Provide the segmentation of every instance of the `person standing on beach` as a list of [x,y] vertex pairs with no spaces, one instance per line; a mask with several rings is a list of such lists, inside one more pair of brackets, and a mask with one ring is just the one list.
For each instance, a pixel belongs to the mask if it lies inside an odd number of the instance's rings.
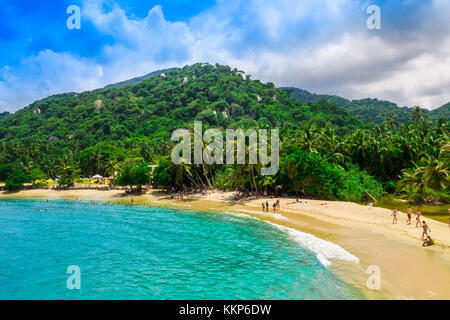
[[422,224],[423,231],[422,236],[422,240],[426,239],[425,238],[425,236],[429,237],[428,232],[428,231],[431,232],[430,228],[428,226],[424,220]]
[[263,201],[262,203],[262,210],[264,213],[265,209],[265,205]]
[[266,211],[269,212],[269,204],[267,200],[266,201]]
[[407,210],[407,224],[409,225],[411,224],[412,210],[411,206],[409,206]]
[[392,217],[393,215],[393,224],[397,224],[398,211],[397,208],[395,208],[391,215]]
[[422,227],[420,219],[422,215],[420,209],[418,209],[416,213],[416,228],[421,227]]
[[448,224],[450,228],[450,209],[448,209],[449,216],[448,223]]

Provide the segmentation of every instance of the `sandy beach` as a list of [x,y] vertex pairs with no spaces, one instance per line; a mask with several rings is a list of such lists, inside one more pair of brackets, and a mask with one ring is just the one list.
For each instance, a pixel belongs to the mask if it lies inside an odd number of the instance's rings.
[[[296,203],[294,198],[280,198],[281,209],[274,213],[271,204],[277,199],[268,199],[270,212],[262,212],[261,203],[267,199],[236,201],[232,200],[232,193],[218,192],[211,193],[206,196],[196,195],[185,196],[183,200],[170,200],[169,195],[158,192],[150,192],[144,195],[132,197],[134,205],[163,206],[191,210],[214,211],[248,215],[277,225],[301,231],[336,244],[351,254],[359,258],[359,263],[337,260],[333,260],[329,269],[344,281],[360,289],[368,299],[450,299],[450,227],[446,224],[425,218],[431,230],[430,236],[437,242],[435,246],[423,248],[421,239],[422,229],[415,227],[415,216],[413,215],[411,226],[406,224],[406,213],[399,213],[398,224],[392,225],[391,210],[380,208],[372,208],[354,203],[344,202],[300,199],[302,203]],[[28,198],[41,199],[63,199],[85,201],[90,200],[116,202],[130,204],[130,196],[123,196],[123,191],[115,190],[106,191],[86,190],[75,190],[59,191],[39,189],[10,193],[0,192],[0,199]],[[369,266],[378,266],[381,271],[381,291],[371,290],[366,287],[366,282],[369,275],[366,271]]]

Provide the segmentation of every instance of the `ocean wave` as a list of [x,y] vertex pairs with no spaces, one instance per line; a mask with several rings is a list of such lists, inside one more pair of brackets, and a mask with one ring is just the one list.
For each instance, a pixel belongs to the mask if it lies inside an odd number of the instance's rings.
[[[279,229],[288,233],[290,237],[298,243],[304,248],[315,253],[317,258],[321,264],[327,268],[333,263],[329,260],[335,259],[359,263],[359,258],[353,255],[341,247],[332,242],[321,239],[311,234],[307,233],[291,228],[283,226],[267,221],[262,220],[252,216],[245,214],[226,212],[226,213],[241,217],[252,218],[269,224]],[[245,210],[238,210],[250,213],[257,213],[257,212]],[[263,215],[263,214],[258,212],[258,214]]]
[[275,218],[276,219],[284,220],[288,219],[280,214],[263,212],[255,211],[240,209],[236,209],[236,211],[243,212],[245,212],[259,215],[264,216]]
[[282,226],[266,221],[266,223],[270,224],[283,231],[287,231],[289,235],[303,247],[315,253],[318,260],[327,268],[332,264],[330,260],[335,259],[359,263],[359,258],[353,255],[341,247],[329,241],[324,240],[317,237],[311,234],[307,233],[291,228]]

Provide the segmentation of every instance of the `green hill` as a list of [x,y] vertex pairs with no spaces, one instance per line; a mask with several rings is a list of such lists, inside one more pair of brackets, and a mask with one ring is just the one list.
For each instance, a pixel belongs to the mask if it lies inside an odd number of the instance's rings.
[[9,115],[11,113],[7,112],[3,112],[1,113],[0,114],[0,119],[1,119]]
[[327,102],[311,104],[307,106],[296,103],[285,91],[275,88],[272,83],[265,84],[257,80],[243,79],[238,70],[226,66],[203,64],[197,64],[178,69],[165,70],[165,75],[161,76],[159,71],[153,73],[145,79],[138,78],[102,89],[80,93],[68,93],[52,96],[35,102],[0,121],[0,142],[4,151],[0,153],[1,162],[32,162],[48,171],[52,165],[48,160],[61,158],[64,154],[77,153],[87,148],[106,145],[111,149],[141,154],[141,149],[145,148],[145,158],[152,162],[160,155],[166,155],[171,144],[170,139],[173,130],[190,126],[196,120],[202,120],[205,125],[222,128],[239,127],[245,128],[254,127],[278,127],[283,132],[296,129],[308,123],[313,123],[320,127],[328,126],[336,129],[340,135],[364,125],[348,112]]
[[[59,176],[61,185],[70,186],[79,176],[112,175],[118,172],[116,184],[141,186],[153,179],[158,185],[203,188],[215,187],[233,190],[237,187],[258,191],[264,188],[296,194],[302,192],[315,198],[363,201],[367,192],[379,198],[384,191],[397,192],[408,199],[449,201],[448,167],[449,122],[431,122],[423,118],[425,111],[416,109],[414,119],[399,126],[393,122],[370,124],[363,122],[382,122],[380,113],[391,114],[393,110],[398,112],[400,121],[407,120],[403,110],[388,102],[371,99],[351,101],[335,96],[313,95],[303,90],[283,90],[268,83],[242,76],[242,71],[225,66],[200,63],[189,66],[161,71],[92,91],[55,95],[35,102],[11,115],[4,116],[0,122],[0,181],[5,181],[7,190],[17,190],[25,182]],[[259,169],[265,164],[223,165],[176,165],[169,160],[174,143],[170,140],[172,132],[179,128],[192,128],[195,120],[202,121],[205,129],[212,127],[224,130],[228,128],[279,128],[281,141],[279,170],[274,176],[261,176]],[[159,164],[151,179],[148,164]],[[291,98],[295,92],[302,104]],[[444,113],[449,109],[445,106],[438,111]]]
[[444,119],[449,120],[450,118],[450,102],[438,108],[431,111],[430,114],[430,118],[434,120],[440,119]]
[[[295,99],[299,102],[316,102],[322,100],[322,99],[331,101],[339,107],[343,108],[356,115],[361,120],[367,123],[381,123],[385,121],[387,117],[394,117],[398,122],[403,123],[408,121],[412,110],[408,107],[400,107],[393,102],[369,98],[357,100],[349,100],[338,96],[332,95],[314,94],[302,89],[290,87],[285,87],[284,90],[290,92],[291,97]],[[432,111],[422,109],[423,114],[433,120],[441,118],[446,120],[450,119],[450,103]]]
[[120,88],[126,86],[131,86],[139,83],[147,79],[149,79],[155,76],[158,76],[171,70],[177,69],[175,68],[167,68],[169,69],[164,69],[156,71],[153,72],[140,77],[133,78],[128,80],[112,84],[106,86],[102,89],[107,89]]

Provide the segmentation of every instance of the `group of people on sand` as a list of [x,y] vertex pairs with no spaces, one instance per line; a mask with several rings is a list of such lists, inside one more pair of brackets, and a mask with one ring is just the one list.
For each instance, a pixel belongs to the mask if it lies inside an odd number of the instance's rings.
[[[262,202],[262,211],[265,212],[269,212],[269,203],[267,200],[264,202]],[[277,201],[272,204],[273,210],[275,212],[277,211],[275,210],[280,210],[280,201],[278,198]]]
[[173,186],[170,191],[170,189],[164,190],[164,193],[168,193],[171,194],[164,199],[169,200],[175,200],[173,199],[180,200],[184,200],[185,196],[197,194],[199,194],[202,196],[207,196],[210,194],[207,189],[203,189],[187,188],[177,189]]
[[276,198],[278,197],[285,198],[289,197],[287,193],[283,193],[273,192],[270,193],[266,190],[262,191],[262,192],[258,191],[256,192],[241,188],[236,188],[233,194],[233,200],[253,200],[263,198]]
[[[423,243],[422,246],[430,246],[434,245],[434,241],[427,232],[431,232],[431,230],[425,220],[422,219],[423,216],[421,212],[420,208],[418,208],[415,215],[416,224],[416,228],[422,228],[422,239]],[[410,226],[413,213],[413,209],[410,205],[407,209],[407,220],[406,222],[408,226],[409,224]],[[391,215],[393,218],[392,224],[396,224],[398,223],[398,219],[399,213],[398,208],[394,208],[394,209]]]
[[296,198],[296,200],[292,202],[287,203],[288,205],[291,204],[308,204],[308,202],[306,201],[302,201],[298,198]]

